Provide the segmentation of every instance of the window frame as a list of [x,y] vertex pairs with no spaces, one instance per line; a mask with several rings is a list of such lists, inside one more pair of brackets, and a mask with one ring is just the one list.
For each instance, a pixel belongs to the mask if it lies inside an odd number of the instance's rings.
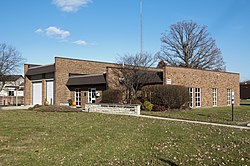
[[188,88],[188,92],[190,96],[191,100],[191,101],[188,102],[188,106],[191,108],[195,107],[194,106],[193,102],[194,104],[194,88]]
[[81,106],[81,89],[80,88],[76,88],[75,91],[75,98],[76,106]]
[[201,88],[195,88],[195,104],[196,108],[200,108],[201,106]]
[[213,107],[217,107],[217,105],[218,95],[217,97],[218,92],[217,88],[212,88],[212,105]]
[[231,103],[232,98],[231,94],[232,90],[231,89],[227,89],[227,106],[230,106],[232,102]]

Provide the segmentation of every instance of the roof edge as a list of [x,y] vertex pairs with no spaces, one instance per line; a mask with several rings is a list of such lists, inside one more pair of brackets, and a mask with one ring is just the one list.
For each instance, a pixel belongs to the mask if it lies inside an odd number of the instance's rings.
[[59,58],[60,59],[75,60],[80,61],[90,62],[101,63],[110,64],[117,65],[117,63],[107,62],[98,61],[90,60],[86,60],[74,58],[58,57],[55,57],[55,59]]
[[175,66],[166,65],[165,67],[164,65],[164,68],[169,67],[178,68],[190,70],[198,70],[202,71],[215,72],[220,73],[235,74],[240,75],[240,73],[232,72],[224,71],[220,71],[212,70],[204,69],[190,68],[185,67]]
[[41,65],[37,66],[28,68],[29,69],[33,69],[42,67],[51,66],[55,64],[55,63],[51,64]]
[[[151,71],[159,71],[159,72],[164,70],[162,68],[150,67],[146,67],[146,69],[151,69]],[[106,68],[113,68],[122,69],[123,67],[122,68],[119,64],[119,66],[115,67],[117,66],[106,66]],[[143,66],[143,68],[144,68],[144,67]],[[142,70],[143,70],[143,69],[142,68]]]

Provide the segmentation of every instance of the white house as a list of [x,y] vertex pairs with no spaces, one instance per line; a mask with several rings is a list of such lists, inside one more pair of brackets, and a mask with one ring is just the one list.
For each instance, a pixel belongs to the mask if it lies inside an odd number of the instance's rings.
[[0,77],[0,85],[4,87],[2,89],[0,92],[0,105],[21,105],[23,104],[24,96],[24,79],[22,75],[6,75]]

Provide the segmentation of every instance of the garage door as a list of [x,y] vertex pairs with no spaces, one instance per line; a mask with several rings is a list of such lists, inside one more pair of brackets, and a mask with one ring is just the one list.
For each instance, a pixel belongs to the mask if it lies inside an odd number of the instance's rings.
[[54,92],[53,94],[54,90],[54,86],[52,85],[54,85],[54,81],[47,81],[46,84],[47,84],[46,87],[47,87],[46,92],[47,92],[46,96],[47,100],[49,103],[49,105],[53,105],[53,96]]
[[36,82],[38,83],[33,83],[32,86],[32,93],[33,91],[32,96],[33,101],[32,99],[32,101],[33,105],[37,104],[42,105],[42,82]]

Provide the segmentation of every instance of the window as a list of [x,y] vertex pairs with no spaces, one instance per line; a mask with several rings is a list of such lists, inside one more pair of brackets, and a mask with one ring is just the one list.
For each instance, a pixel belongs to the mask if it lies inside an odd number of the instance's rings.
[[76,89],[75,92],[75,96],[76,106],[81,106],[81,90],[80,89]]
[[193,88],[188,88],[188,90],[190,97],[190,101],[188,102],[188,106],[191,108],[193,108]]
[[231,105],[231,89],[227,89],[227,105]]
[[9,96],[14,96],[14,91],[9,91]]
[[217,106],[217,89],[216,88],[212,88],[212,98],[213,106]]
[[196,107],[201,107],[201,89],[199,88],[195,88],[195,103]]

